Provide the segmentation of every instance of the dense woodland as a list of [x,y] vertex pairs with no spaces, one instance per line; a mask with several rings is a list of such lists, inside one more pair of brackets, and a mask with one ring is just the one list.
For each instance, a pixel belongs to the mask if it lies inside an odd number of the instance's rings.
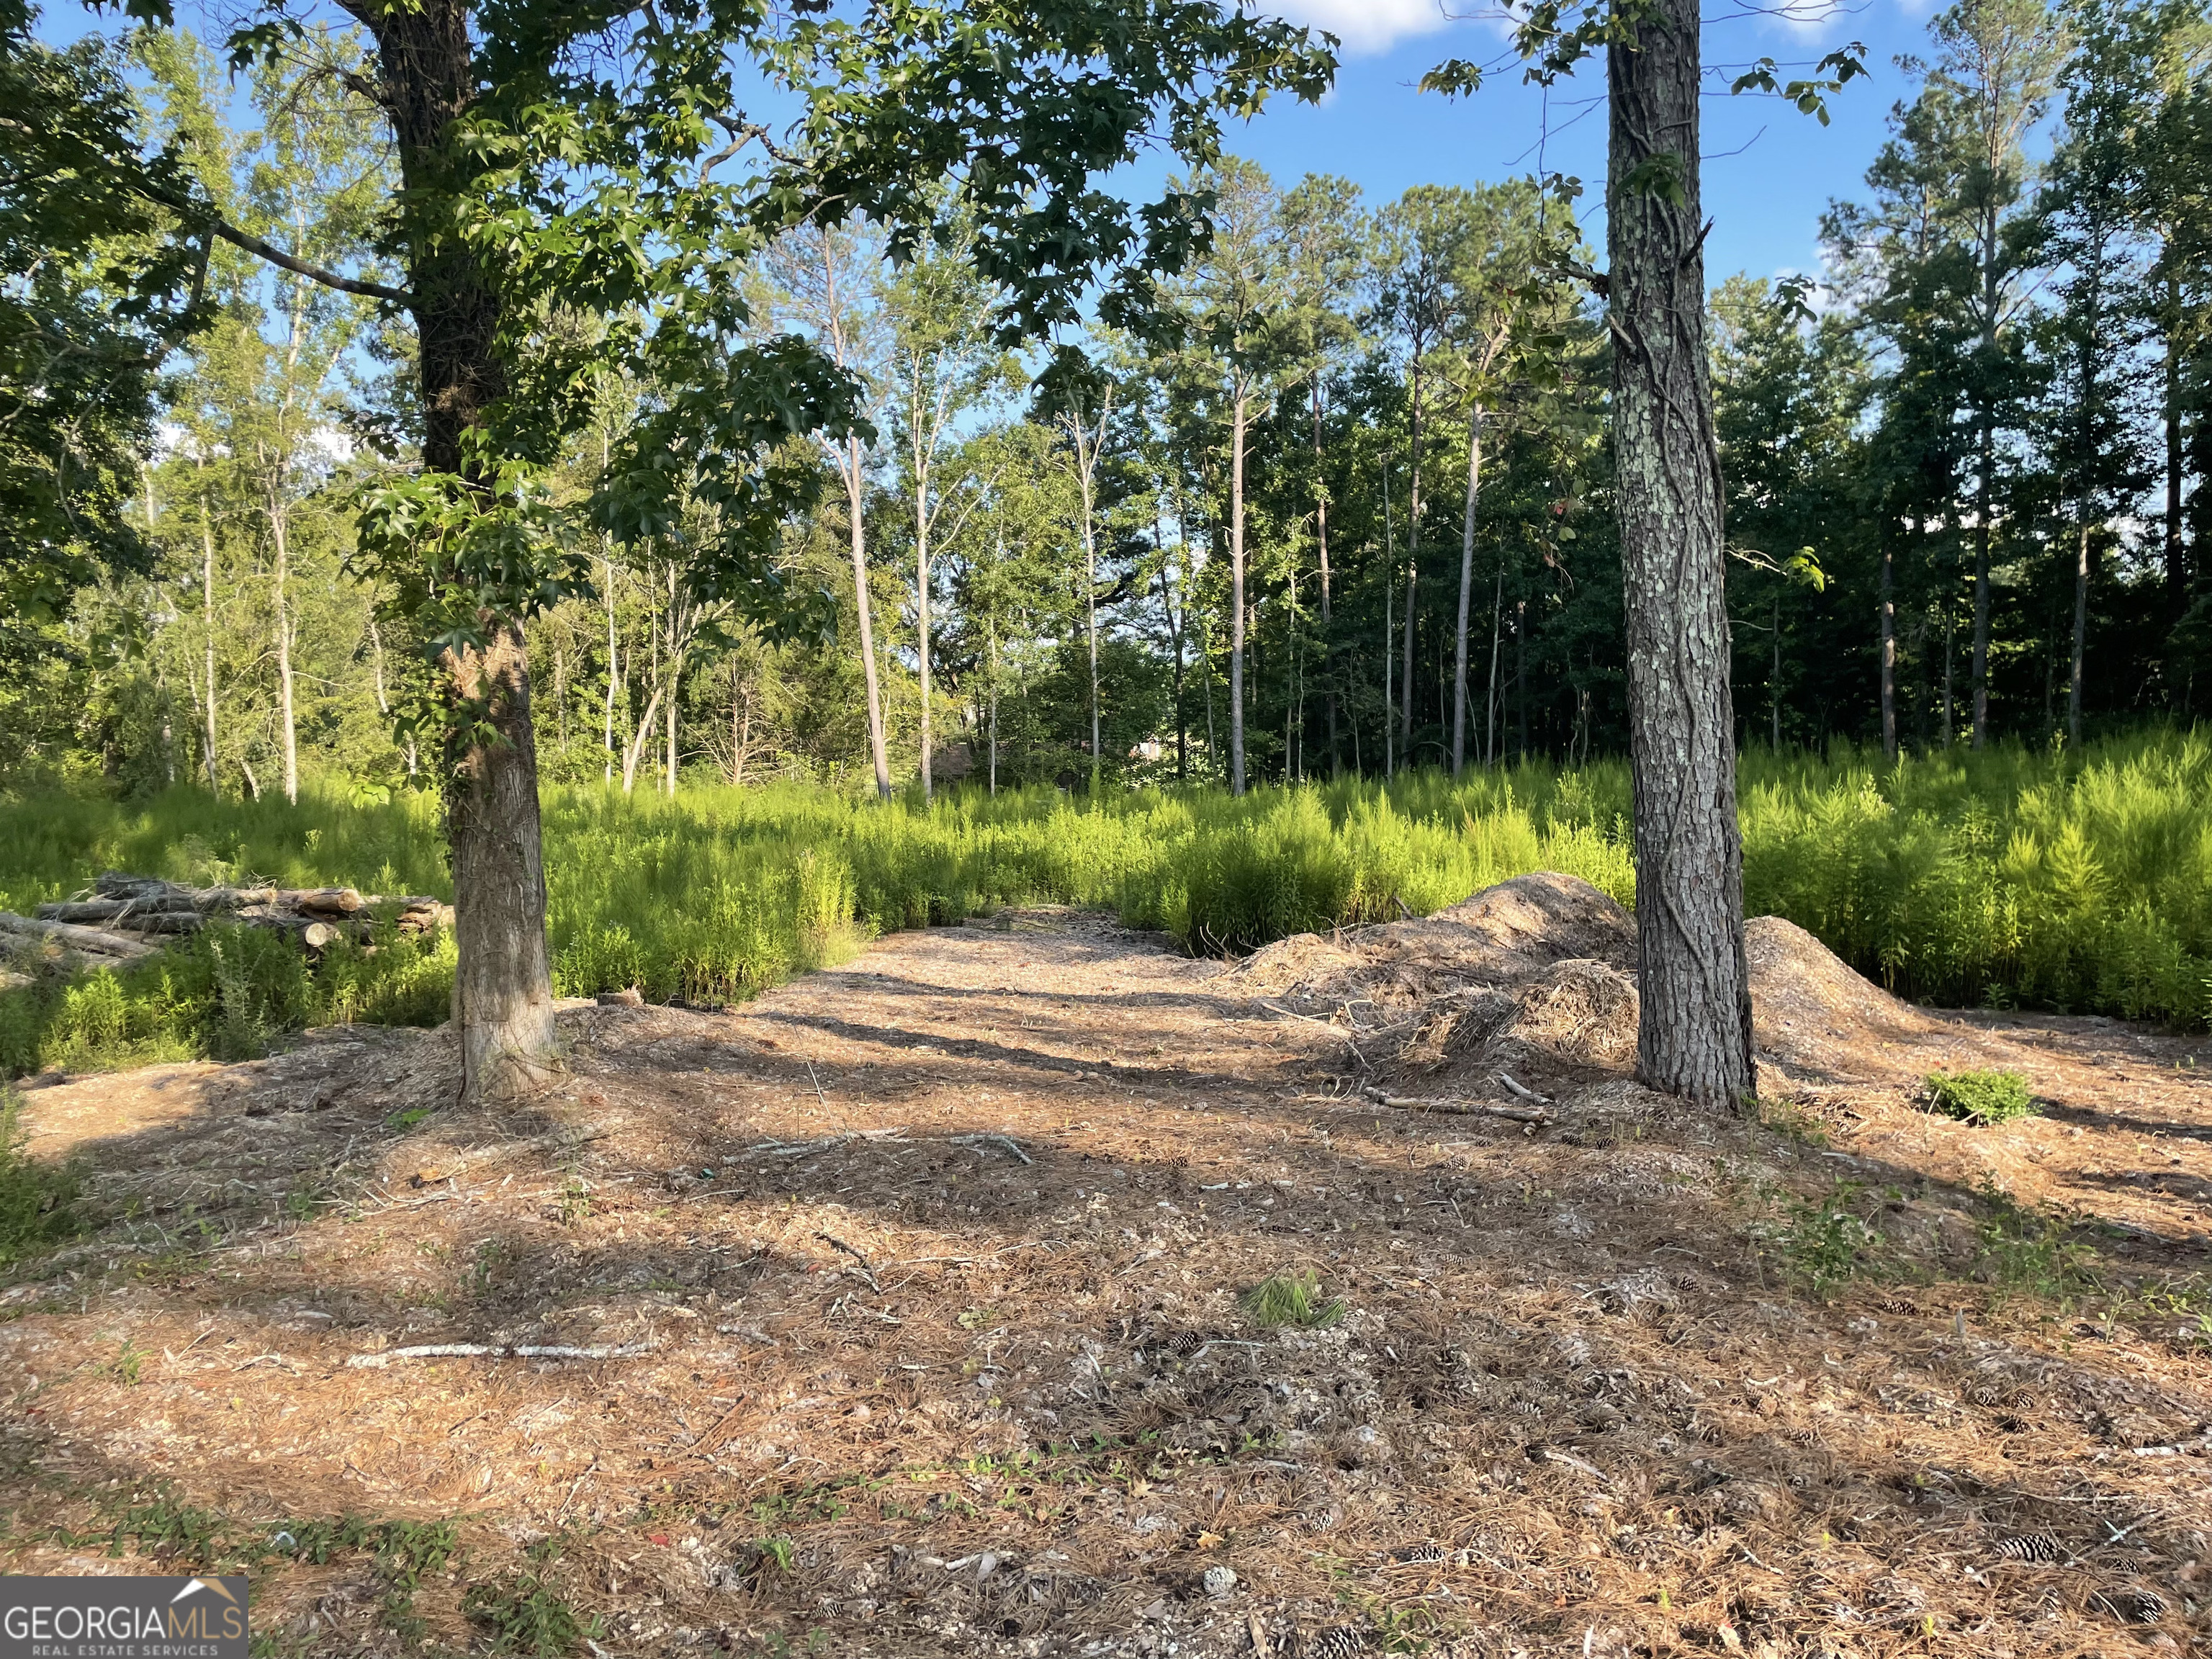
[[[681,404],[684,389],[610,371],[542,477],[565,585],[528,624],[541,763],[549,780],[665,788],[684,774],[878,781],[1270,779],[1618,750],[1626,740],[1619,551],[1611,508],[1605,334],[1570,179],[1425,186],[1375,203],[1341,179],[1274,179],[1230,155],[1187,181],[1211,203],[1212,244],[1134,310],[1009,345],[957,202],[944,235],[897,250],[865,223],[790,230],[732,276],[758,340],[816,339],[862,389],[860,436],[788,439],[778,463],[798,477],[774,562],[787,601],[772,618],[693,581],[686,549],[720,508],[695,489],[647,535],[617,538],[577,512],[626,435]],[[1711,293],[1713,388],[1726,486],[1736,714],[1744,743],[1934,747],[2203,713],[2212,691],[2212,84],[2202,9],[2185,4],[1982,0],[1942,13],[1859,196],[1828,205],[1818,280],[1729,277]],[[203,323],[184,331],[118,287],[129,235],[56,259],[22,216],[8,227],[4,720],[10,769],[291,795],[308,779],[369,793],[424,784],[428,624],[358,542],[361,507],[419,464],[414,339],[401,313],[212,240],[189,281]],[[13,73],[98,101],[247,231],[373,282],[394,157],[361,104],[359,40],[313,31],[238,79],[188,33],[145,29],[18,58]],[[538,330],[588,339],[611,325],[585,305],[545,308]]]

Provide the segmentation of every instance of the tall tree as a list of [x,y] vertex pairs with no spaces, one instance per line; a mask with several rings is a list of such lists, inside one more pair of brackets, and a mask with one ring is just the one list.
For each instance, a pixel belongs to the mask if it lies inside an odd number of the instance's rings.
[[2021,256],[2021,219],[2026,205],[2028,170],[2022,142],[2043,116],[2065,52],[2063,31],[2042,0],[1960,0],[1931,26],[1940,56],[1923,95],[1936,111],[1941,139],[1954,157],[1957,198],[1952,208],[1972,271],[1966,295],[1978,347],[1968,391],[1975,431],[1975,550],[1972,685],[1972,743],[1978,750],[1987,738],[1991,551],[1999,508],[1996,498],[1999,431],[2018,389],[2019,322],[2032,269]]
[[1328,472],[1324,464],[1324,402],[1330,375],[1359,337],[1349,301],[1359,281],[1366,230],[1358,185],[1334,176],[1309,174],[1284,196],[1279,207],[1285,291],[1280,321],[1284,350],[1297,362],[1307,392],[1312,455],[1311,485],[1330,769],[1341,767],[1338,727],[1340,687],[1327,653],[1333,652],[1333,574],[1330,562]]
[[1230,567],[1229,782],[1233,795],[1247,790],[1247,638],[1249,620],[1246,461],[1253,410],[1279,366],[1273,320],[1281,265],[1278,194],[1264,170],[1242,158],[1226,157],[1200,183],[1212,192],[1211,243],[1195,283],[1196,322],[1222,380],[1218,393],[1228,419],[1227,550]]
[[885,291],[896,365],[896,402],[903,441],[900,455],[911,513],[917,599],[916,630],[920,703],[919,773],[925,799],[933,796],[932,718],[933,544],[947,507],[957,500],[972,510],[983,480],[970,478],[966,490],[949,493],[944,489],[939,458],[958,423],[995,391],[1011,390],[1017,371],[993,328],[995,297],[974,268],[972,224],[957,212],[945,246],[927,246],[899,272]]
[[1408,393],[1408,447],[1405,517],[1407,548],[1404,577],[1402,683],[1400,703],[1400,759],[1412,764],[1414,723],[1416,623],[1423,516],[1423,471],[1425,445],[1431,434],[1425,426],[1433,354],[1446,344],[1456,322],[1461,296],[1455,280],[1470,232],[1474,196],[1460,186],[1418,185],[1408,190],[1379,215],[1380,246],[1377,256],[1377,317],[1402,343]]
[[[882,294],[883,250],[878,239],[836,228],[808,225],[788,232],[763,261],[776,291],[762,309],[805,325],[860,393],[863,413],[877,415],[892,373]],[[878,797],[888,800],[892,794],[882,686],[877,654],[869,572],[867,507],[873,472],[869,430],[856,424],[823,436],[844,492],[859,651],[864,672],[868,738]]]
[[[341,83],[393,133],[400,183],[384,239],[404,271],[404,288],[327,270],[282,250],[186,192],[163,196],[193,238],[213,234],[313,279],[404,308],[415,320],[423,471],[376,493],[363,520],[363,552],[441,651],[448,710],[446,787],[459,948],[454,1006],[467,1091],[507,1088],[542,1069],[554,1046],[525,619],[586,579],[532,480],[588,417],[592,388],[611,362],[631,362],[681,392],[634,430],[591,512],[624,540],[659,531],[680,489],[701,489],[718,509],[719,543],[696,550],[688,576],[695,590],[794,626],[808,618],[777,570],[777,520],[806,498],[815,474],[785,459],[793,432],[857,428],[848,380],[811,344],[744,343],[744,300],[727,275],[776,231],[860,214],[891,227],[899,255],[929,232],[947,179],[965,186],[985,275],[1006,290],[1010,325],[1033,330],[1068,317],[1103,267],[1176,264],[1202,235],[1179,202],[1145,208],[1088,185],[1164,130],[1190,167],[1213,161],[1222,114],[1250,111],[1278,88],[1318,97],[1334,64],[1300,29],[1224,11],[1210,0],[1167,0],[1139,15],[1091,0],[1042,13],[1012,0],[865,5],[848,14],[793,16],[762,3],[521,11],[459,0],[359,0],[351,12],[374,40],[374,57]],[[233,31],[238,59],[280,52],[302,29],[280,0]],[[539,322],[554,304],[589,307],[611,325],[588,343],[548,336]],[[744,88],[798,111],[781,143],[749,113]],[[134,14],[167,22],[169,0],[131,0]]]

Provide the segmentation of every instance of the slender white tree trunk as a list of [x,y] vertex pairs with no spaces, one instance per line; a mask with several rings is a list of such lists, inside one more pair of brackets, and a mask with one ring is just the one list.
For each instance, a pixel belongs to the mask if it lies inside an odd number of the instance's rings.
[[866,480],[860,439],[848,439],[844,464],[850,525],[850,552],[854,578],[860,653],[865,670],[869,737],[877,790],[880,799],[888,800],[892,794],[885,742],[882,696],[875,653],[867,573],[864,511]]
[[211,793],[221,795],[217,757],[218,728],[215,592],[215,545],[207,496],[204,489],[201,494],[201,526],[203,549],[202,573],[204,670],[206,690],[204,739],[206,771]]
[[272,485],[268,502],[274,564],[273,589],[283,793],[288,802],[296,804],[298,797],[298,771],[294,667],[292,659],[293,631],[289,604],[289,514],[277,486]]

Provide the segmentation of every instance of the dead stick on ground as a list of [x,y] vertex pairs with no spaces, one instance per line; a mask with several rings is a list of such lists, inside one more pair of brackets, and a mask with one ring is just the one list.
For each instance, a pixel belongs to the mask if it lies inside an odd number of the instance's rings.
[[807,1060],[805,1063],[817,1097],[817,1103],[825,1111],[827,1108],[826,1097],[811,1061]]
[[1010,1152],[1024,1164],[1033,1164],[1035,1161],[1011,1136],[999,1133],[979,1133],[949,1138],[948,1144],[972,1148],[986,1145],[1000,1147]]
[[1521,1084],[1508,1073],[1501,1072],[1497,1074],[1498,1081],[1505,1086],[1509,1091],[1519,1098],[1535,1105],[1549,1105],[1549,1099]]
[[1359,1091],[1364,1097],[1387,1107],[1458,1115],[1486,1115],[1540,1125],[1552,1121],[1549,1113],[1540,1108],[1433,1097],[1411,1097],[1393,1095],[1370,1085]]
[[817,1231],[814,1236],[816,1239],[828,1243],[835,1249],[849,1257],[859,1265],[863,1275],[872,1289],[880,1293],[882,1289],[877,1280],[871,1264],[864,1255],[854,1247],[839,1238],[824,1231]]
[[435,1344],[416,1346],[350,1356],[346,1362],[348,1368],[380,1369],[396,1359],[441,1358],[508,1358],[575,1360],[601,1360],[633,1357],[648,1352],[654,1345],[647,1342],[610,1346],[591,1347],[532,1345]]

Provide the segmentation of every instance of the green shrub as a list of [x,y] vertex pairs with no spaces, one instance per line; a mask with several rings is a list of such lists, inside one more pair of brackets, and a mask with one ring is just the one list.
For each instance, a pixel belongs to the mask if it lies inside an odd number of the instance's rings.
[[1929,1109],[1960,1121],[1978,1124],[1993,1124],[2033,1114],[2035,1109],[2025,1077],[2015,1072],[1996,1070],[1929,1073],[1924,1079]]
[[1856,1212],[1862,1188],[1858,1183],[1841,1180],[1816,1202],[1782,1189],[1771,1194],[1779,1204],[1781,1216],[1754,1231],[1772,1243],[1786,1267],[1815,1297],[1824,1299],[1835,1286],[1851,1279],[1870,1263],[1884,1242],[1881,1232]]

